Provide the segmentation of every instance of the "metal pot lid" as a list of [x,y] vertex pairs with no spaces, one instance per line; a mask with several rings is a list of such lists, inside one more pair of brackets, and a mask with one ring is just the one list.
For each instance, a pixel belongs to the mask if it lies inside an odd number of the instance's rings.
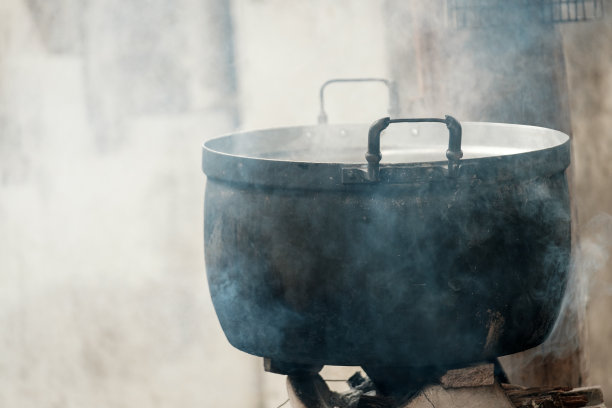
[[[278,188],[321,189],[346,189],[386,184],[418,184],[436,182],[491,182],[547,176],[565,170],[570,162],[569,137],[561,132],[546,128],[522,125],[478,122],[462,122],[459,128],[459,150],[448,119],[424,119],[448,124],[448,130],[439,123],[403,123],[387,127],[390,123],[419,120],[415,119],[391,120],[384,118],[372,125],[322,125],[278,128],[236,133],[209,140],[203,146],[202,168],[208,178],[229,182]],[[378,157],[382,155],[374,176],[371,162],[366,161],[365,155],[372,147],[372,133],[380,137]],[[370,154],[369,160],[377,161],[376,154]],[[458,149],[459,154],[450,150]],[[378,123],[377,131],[372,131]]]

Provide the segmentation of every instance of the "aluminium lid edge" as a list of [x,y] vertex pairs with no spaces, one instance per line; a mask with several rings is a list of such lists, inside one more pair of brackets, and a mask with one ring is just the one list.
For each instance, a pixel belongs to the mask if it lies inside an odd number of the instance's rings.
[[494,183],[550,176],[564,171],[570,165],[570,142],[569,138],[565,142],[553,147],[516,154],[461,160],[456,177],[450,178],[446,170],[448,162],[444,161],[398,164],[380,164],[381,177],[379,182],[346,183],[346,176],[343,183],[343,174],[348,169],[366,168],[366,162],[353,164],[297,162],[245,157],[215,151],[203,144],[202,169],[209,179],[248,186],[264,188],[323,190],[345,190],[355,188],[369,188],[382,185],[421,185],[425,183],[445,182],[470,183],[475,180]]

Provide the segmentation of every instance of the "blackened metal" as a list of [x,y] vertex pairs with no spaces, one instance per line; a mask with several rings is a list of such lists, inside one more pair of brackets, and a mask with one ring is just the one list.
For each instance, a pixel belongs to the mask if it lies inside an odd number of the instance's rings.
[[506,384],[510,383],[510,382],[506,373],[498,358],[493,359],[494,369],[494,375],[497,382],[501,384]]
[[347,383],[351,388],[355,389],[361,386],[366,382],[366,378],[362,376],[360,372],[358,371],[348,378]]
[[380,140],[381,132],[393,123],[415,123],[422,122],[445,123],[449,131],[449,136],[448,149],[445,154],[448,160],[448,177],[457,177],[459,166],[459,162],[463,155],[461,148],[462,129],[460,124],[453,116],[446,115],[444,119],[430,118],[391,119],[387,117],[375,121],[370,127],[368,134],[368,149],[365,157],[368,163],[367,178],[368,182],[378,182],[380,178],[380,163],[382,156],[380,149]]
[[242,186],[211,179],[206,182],[205,221],[206,270],[212,299],[222,327],[230,343],[245,352],[282,361],[304,364],[360,365],[367,364],[389,365],[464,364],[522,351],[542,343],[556,320],[568,275],[570,250],[570,215],[566,178],[561,174],[519,182],[508,181],[490,185],[453,185],[432,183],[422,186],[377,184],[371,191],[284,190]]
[[303,364],[282,361],[268,358],[263,358],[264,366],[264,371],[272,373],[286,375],[314,375],[318,373],[323,367],[323,365]]
[[390,116],[394,116],[398,114],[399,110],[399,99],[395,82],[382,78],[343,78],[339,79],[331,79],[325,82],[321,87],[319,92],[320,102],[320,112],[318,118],[318,124],[324,124],[328,123],[328,116],[325,110],[324,92],[327,86],[333,83],[364,82],[376,82],[383,83],[388,89],[388,99],[389,103],[388,112]]
[[379,164],[382,158],[382,155],[380,149],[380,135],[382,131],[388,127],[391,122],[390,117],[385,117],[374,122],[370,127],[368,134],[368,149],[365,156],[366,160],[368,163],[367,180],[371,182],[377,182],[379,179]]
[[336,404],[338,395],[330,390],[326,383],[320,376],[316,375],[291,375],[287,377],[287,389],[289,393],[289,398],[293,407],[302,408],[329,408],[336,407],[340,404]]
[[402,405],[421,391],[428,385],[439,383],[439,378],[448,370],[444,367],[438,366],[431,366],[415,368],[411,367],[383,366],[364,366],[363,368],[369,378],[374,384],[378,392],[383,395],[392,397],[399,403],[398,406]]
[[318,375],[313,374],[309,375],[292,375],[287,378],[287,388],[292,406],[298,408],[377,408],[389,408],[396,407],[395,399],[380,395],[371,395],[377,392],[374,384],[368,379],[361,377],[362,383],[345,392],[340,393],[331,391],[324,380]]
[[[267,159],[264,153],[285,141],[298,150],[310,145],[312,154],[320,153],[319,143],[301,144],[309,131],[315,141],[326,141],[330,132],[341,132],[345,127],[321,126],[279,129],[232,135],[211,140],[204,145],[203,168],[207,175],[204,236],[207,274],[211,296],[222,327],[230,343],[241,350],[276,361],[316,366],[324,364],[381,367],[458,366],[532,348],[545,340],[557,317],[568,276],[571,249],[569,197],[564,171],[570,161],[567,137],[553,130],[515,125],[462,123],[465,151],[472,130],[487,135],[485,141],[497,140],[503,130],[515,141],[555,140],[552,144],[534,143],[528,152],[462,160],[456,179],[447,177],[446,162],[404,163],[380,166],[379,183],[343,184],[341,179],[348,164]],[[350,128],[342,143],[367,133],[367,127]],[[362,142],[358,137],[352,144],[358,153]],[[437,135],[444,148],[445,133]],[[389,131],[388,140],[398,136]]]

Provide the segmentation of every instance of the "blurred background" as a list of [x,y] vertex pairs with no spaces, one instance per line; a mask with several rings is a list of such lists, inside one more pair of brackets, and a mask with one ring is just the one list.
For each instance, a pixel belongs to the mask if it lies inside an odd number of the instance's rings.
[[[341,77],[395,77],[405,71],[415,85],[399,87],[416,112],[425,105],[417,102],[434,89],[421,71],[428,67],[396,64],[397,47],[405,50],[404,60],[419,59],[423,49],[408,33],[420,24],[399,17],[419,12],[395,0],[350,1],[210,0],[1,0],[0,5],[0,349],[0,407],[274,407],[285,401],[284,377],[263,372],[262,360],[234,350],[226,341],[213,310],[205,280],[202,231],[205,178],[200,169],[201,142],[232,130],[316,123],[318,112],[318,89],[326,79]],[[561,35],[571,121],[562,113],[573,136],[572,193],[578,230],[589,247],[587,283],[589,302],[586,316],[581,317],[582,383],[603,386],[608,399],[612,399],[612,319],[612,266],[608,260],[612,233],[612,162],[612,0],[604,1],[608,14],[589,22],[558,25],[554,33]],[[387,91],[375,83],[349,88],[329,87],[327,107],[331,122],[370,122],[387,114]],[[474,72],[465,91],[485,97],[475,89],[483,77]],[[448,113],[444,105],[432,114]]]

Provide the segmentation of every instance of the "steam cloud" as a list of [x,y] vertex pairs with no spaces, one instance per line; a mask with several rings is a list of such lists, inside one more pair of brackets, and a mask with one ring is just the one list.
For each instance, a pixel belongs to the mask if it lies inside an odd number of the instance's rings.
[[[309,124],[316,120],[318,85],[332,77],[388,76],[384,34],[390,17],[382,12],[386,2],[298,2],[238,0],[231,2],[208,0],[149,1],[3,0],[0,4],[0,327],[0,368],[0,406],[27,408],[54,405],[69,407],[188,406],[267,406],[286,397],[282,378],[262,373],[260,361],[232,349],[223,337],[211,306],[203,274],[201,223],[202,183],[199,146],[203,140],[232,130],[238,117],[235,111],[238,95],[243,128],[263,128],[285,124]],[[610,247],[610,217],[604,214],[591,222],[576,256],[575,267],[584,269],[563,307],[582,309],[588,297],[589,278],[605,263]],[[328,92],[330,122],[369,122],[386,114],[386,91],[367,86],[358,89],[336,88]],[[576,332],[557,326],[549,344],[556,345]],[[421,89],[409,97],[421,98],[432,88],[427,77],[414,76]],[[234,20],[235,50],[231,46],[225,21],[230,13]],[[469,84],[493,80],[475,75]],[[228,65],[240,74],[235,78]]]

